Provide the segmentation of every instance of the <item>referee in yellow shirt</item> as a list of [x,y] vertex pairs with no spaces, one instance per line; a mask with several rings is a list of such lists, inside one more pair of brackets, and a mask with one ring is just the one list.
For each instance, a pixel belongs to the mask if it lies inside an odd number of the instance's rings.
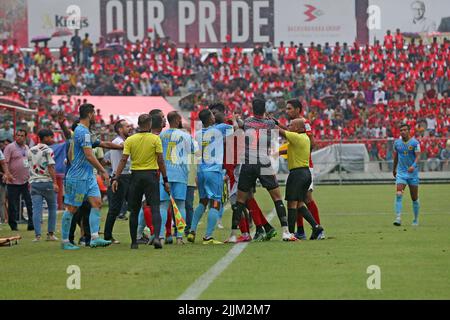
[[289,126],[289,131],[279,128],[280,135],[286,138],[288,142],[288,168],[290,172],[286,184],[286,195],[285,200],[288,201],[288,225],[291,236],[288,241],[298,241],[294,235],[297,218],[297,214],[302,215],[305,219],[313,228],[311,239],[316,239],[323,230],[323,229],[315,220],[308,209],[305,204],[308,190],[312,180],[311,173],[309,169],[310,145],[310,140],[306,132],[304,119],[299,118],[292,121]]
[[[124,146],[123,155],[116,171],[116,175],[112,178],[112,191],[116,193],[118,186],[118,179],[122,172],[126,164],[129,157],[131,157],[131,180],[129,190],[128,204],[130,211],[130,223],[131,249],[138,249],[137,238],[138,216],[144,193],[148,205],[151,207],[153,224],[155,234],[159,235],[161,226],[160,203],[160,190],[158,168],[163,177],[165,191],[170,195],[170,189],[167,177],[164,160],[162,155],[163,149],[160,137],[150,132],[151,131],[152,119],[149,114],[144,114],[138,117],[138,132],[126,139]],[[163,248],[157,236],[153,242],[155,249]]]

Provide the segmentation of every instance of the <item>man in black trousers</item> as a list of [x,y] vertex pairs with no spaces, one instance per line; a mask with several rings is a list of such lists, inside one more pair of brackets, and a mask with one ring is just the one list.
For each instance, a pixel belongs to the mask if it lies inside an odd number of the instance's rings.
[[[123,155],[116,172],[112,179],[113,182],[111,187],[113,192],[117,192],[120,182],[122,173],[130,156],[131,160],[131,178],[128,201],[130,212],[130,225],[131,249],[138,249],[137,236],[138,216],[142,203],[143,196],[145,193],[146,202],[151,208],[155,235],[160,234],[161,223],[160,206],[160,183],[158,169],[162,177],[165,191],[170,194],[170,187],[168,181],[164,159],[162,154],[163,150],[161,141],[159,137],[151,132],[152,118],[149,114],[144,114],[138,117],[138,132],[125,141]],[[153,242],[155,249],[161,249],[162,245],[157,236]]]

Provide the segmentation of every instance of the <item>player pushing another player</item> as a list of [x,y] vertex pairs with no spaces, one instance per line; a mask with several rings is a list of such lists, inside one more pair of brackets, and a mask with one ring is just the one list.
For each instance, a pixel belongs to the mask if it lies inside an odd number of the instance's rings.
[[92,207],[89,217],[89,222],[91,233],[90,247],[102,247],[110,245],[112,242],[100,238],[98,233],[100,224],[100,211],[102,204],[100,192],[94,172],[94,167],[102,177],[107,185],[109,184],[109,175],[93,154],[92,147],[91,134],[89,128],[91,121],[95,121],[95,109],[93,105],[89,104],[80,105],[79,111],[80,115],[80,122],[74,132],[72,150],[74,157],[66,176],[65,195],[64,201],[66,205],[66,210],[63,215],[61,228],[62,236],[62,248],[66,250],[76,250],[80,248],[69,243],[69,233],[73,216],[86,198],[88,199]]

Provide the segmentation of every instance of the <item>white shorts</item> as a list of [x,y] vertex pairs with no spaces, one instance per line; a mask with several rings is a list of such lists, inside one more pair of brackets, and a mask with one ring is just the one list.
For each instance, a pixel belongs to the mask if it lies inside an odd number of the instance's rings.
[[314,189],[314,181],[313,183],[314,179],[313,181],[314,177],[313,179],[314,175],[313,174],[314,170],[313,168],[309,168],[309,169],[311,173],[311,181],[312,181],[310,186],[309,187],[308,191],[313,191]]

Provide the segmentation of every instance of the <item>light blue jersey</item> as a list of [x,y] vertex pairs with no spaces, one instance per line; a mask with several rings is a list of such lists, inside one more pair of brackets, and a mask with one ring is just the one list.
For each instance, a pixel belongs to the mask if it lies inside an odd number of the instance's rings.
[[87,128],[80,123],[76,128],[73,135],[73,140],[69,148],[68,157],[70,160],[70,167],[67,172],[66,178],[71,179],[84,180],[88,180],[94,178],[94,174],[93,167],[89,162],[86,157],[84,153],[84,148],[92,148],[91,135],[88,128]]
[[[406,143],[401,139],[396,140],[394,144],[394,150],[398,155],[398,160],[396,184],[399,184],[417,186],[419,185],[419,170],[417,164],[415,163],[416,157],[415,153],[420,151],[420,143],[416,139],[412,138]],[[412,166],[416,169],[411,173],[407,170]]]
[[204,172],[223,172],[224,150],[224,145],[225,137],[229,136],[233,134],[233,126],[227,124],[221,123],[223,124],[217,124],[203,129],[196,132],[196,139],[200,147],[202,155],[198,170]]
[[[396,140],[394,144],[394,150],[398,155],[398,161],[397,172],[402,173],[408,173],[408,169],[414,164],[416,159],[416,152],[420,152],[420,143],[416,139],[412,138],[406,143],[401,139]],[[418,174],[418,167],[416,163],[415,168],[414,174]]]
[[185,132],[179,129],[169,129],[160,133],[163,150],[163,154],[166,167],[168,180],[171,182],[177,182],[187,184],[189,171],[188,168],[189,155],[195,152],[193,140],[191,136]]

